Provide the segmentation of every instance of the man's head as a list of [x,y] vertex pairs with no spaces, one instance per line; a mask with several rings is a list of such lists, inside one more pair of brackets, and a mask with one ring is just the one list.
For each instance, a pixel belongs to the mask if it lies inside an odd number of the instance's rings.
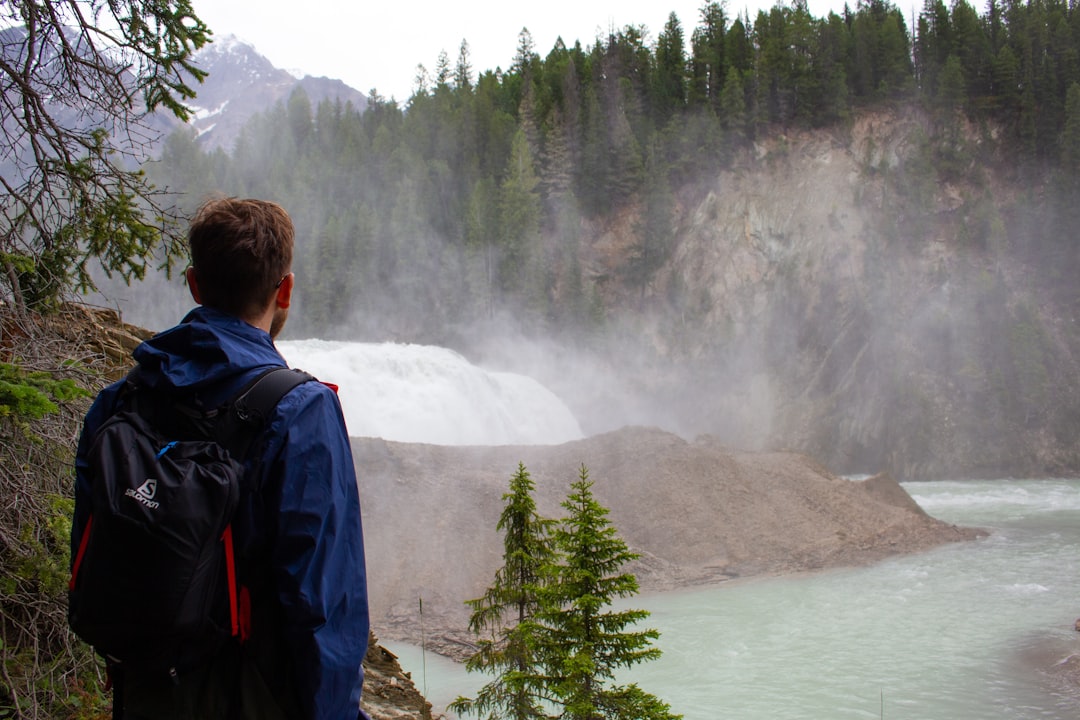
[[208,201],[197,212],[191,223],[188,235],[192,266],[188,271],[189,284],[196,301],[256,324],[274,310],[271,334],[276,336],[287,314],[292,287],[291,269],[294,235],[293,224],[285,210],[275,203],[252,199],[225,198]]

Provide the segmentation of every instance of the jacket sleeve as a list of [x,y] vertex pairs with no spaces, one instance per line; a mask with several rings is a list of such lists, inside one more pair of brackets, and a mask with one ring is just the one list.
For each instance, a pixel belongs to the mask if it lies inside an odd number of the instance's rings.
[[295,660],[297,692],[306,717],[315,720],[357,720],[363,676],[362,663],[367,647],[369,625],[365,562],[357,481],[348,437],[336,393],[313,381],[297,388],[278,405],[286,425],[283,443],[272,467],[283,478],[273,558],[275,579],[284,622],[283,633],[287,648]]

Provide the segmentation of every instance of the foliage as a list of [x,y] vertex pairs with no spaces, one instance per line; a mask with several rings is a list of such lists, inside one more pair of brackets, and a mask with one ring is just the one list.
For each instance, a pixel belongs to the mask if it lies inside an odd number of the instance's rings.
[[639,555],[630,551],[606,516],[608,511],[595,500],[587,468],[583,465],[569,495],[562,505],[568,512],[554,536],[557,549],[563,554],[561,562],[549,567],[542,607],[538,617],[544,628],[544,650],[549,686],[565,709],[563,717],[578,720],[598,718],[675,718],[667,704],[640,689],[636,684],[614,685],[615,670],[658,658],[661,650],[650,645],[660,634],[655,630],[632,631],[627,628],[649,617],[645,610],[610,610],[612,600],[633,596],[639,590],[636,578],[621,568]]
[[89,648],[74,642],[66,623],[71,468],[73,444],[88,392],[82,387],[98,385],[100,377],[85,370],[85,338],[64,336],[56,331],[64,312],[61,301],[73,291],[92,287],[92,264],[126,280],[143,277],[150,259],[157,256],[167,263],[184,249],[158,193],[136,166],[157,134],[148,117],[158,109],[183,121],[189,112],[184,102],[195,96],[192,86],[205,75],[192,62],[192,54],[209,40],[209,30],[193,13],[189,0],[16,0],[0,4],[0,104],[5,141],[0,154],[0,343],[5,361],[0,367],[0,710],[0,716],[31,717],[96,716],[104,707],[96,685],[98,667]]
[[634,575],[620,571],[624,564],[636,558],[606,518],[608,511],[595,501],[585,465],[563,506],[570,514],[557,525],[537,514],[532,496],[534,486],[523,464],[519,464],[497,529],[504,530],[504,565],[496,573],[495,583],[482,598],[471,601],[470,629],[481,636],[477,652],[466,662],[469,671],[487,672],[495,676],[473,699],[459,697],[449,709],[486,718],[564,718],[571,719],[628,718],[675,720],[667,704],[633,684],[615,685],[613,671],[660,657],[660,651],[650,645],[659,635],[656,630],[632,631],[627,628],[649,617],[646,610],[607,610],[613,599],[635,595],[638,586]]
[[91,388],[101,385],[99,376],[86,370],[86,362],[97,364],[102,360],[85,346],[83,330],[71,330],[80,315],[63,312],[57,317],[21,316],[8,307],[0,313],[4,356],[19,359],[17,363],[0,363],[0,716],[12,711],[15,717],[93,717],[105,709],[98,681],[99,668],[89,648],[76,642],[67,627],[66,599],[69,563],[73,445]]
[[54,400],[64,402],[89,395],[88,391],[78,385],[70,378],[56,379],[52,374],[43,371],[29,372],[18,366],[7,363],[0,363],[0,418],[12,418],[18,421],[38,420],[58,410],[58,406]]
[[88,261],[98,261],[107,274],[118,273],[124,280],[143,277],[148,259],[161,247],[166,262],[183,251],[179,236],[169,227],[158,195],[141,171],[131,169],[155,134],[146,118],[159,107],[184,121],[190,112],[183,102],[195,96],[191,84],[205,76],[192,62],[192,54],[209,40],[209,30],[194,14],[189,0],[105,2],[101,0],[19,0],[3,4],[2,52],[0,58],[0,113],[4,118],[5,149],[0,157],[0,185],[6,193],[0,204],[0,255],[7,298],[21,307],[50,307],[69,290],[93,287]]
[[[375,96],[365,112],[345,104],[288,98],[245,126],[233,153],[205,152],[187,130],[168,140],[162,162],[146,169],[152,179],[196,198],[211,192],[273,198],[290,208],[297,226],[298,297],[290,327],[330,338],[423,341],[464,348],[493,327],[551,338],[563,346],[619,347],[616,361],[639,373],[635,350],[658,354],[674,368],[704,347],[699,364],[736,355],[696,330],[736,317],[729,288],[707,287],[716,274],[696,272],[693,248],[719,209],[730,207],[724,193],[768,162],[778,171],[812,128],[827,127],[837,149],[865,136],[868,181],[855,187],[868,252],[852,255],[854,274],[867,277],[883,324],[917,310],[927,297],[887,283],[939,254],[943,278],[1002,253],[1026,267],[1017,277],[1042,277],[1039,316],[1075,306],[1075,276],[1080,260],[1073,232],[1080,219],[1079,93],[1068,91],[1079,80],[1080,13],[1065,3],[926,2],[912,14],[884,0],[865,0],[819,18],[803,2],[784,3],[752,16],[709,2],[698,17],[669,22],[652,38],[640,25],[615,28],[585,42],[556,42],[545,54],[523,31],[514,63],[504,71],[470,69],[467,51],[443,59],[438,76],[422,82],[404,105]],[[1028,415],[1016,402],[973,414],[1006,427]],[[806,268],[795,244],[771,282],[795,279],[782,270]],[[964,403],[993,394],[987,379],[947,402]],[[788,348],[815,363],[833,339]],[[1066,368],[1068,333],[1052,335],[1054,364]],[[837,207],[823,233],[844,233],[854,227]],[[896,121],[888,139],[876,132],[881,108]],[[892,337],[902,344],[919,333],[918,323],[902,325]],[[942,282],[941,295],[952,302],[964,291],[959,283]],[[736,242],[736,226],[715,224],[720,242]],[[792,241],[819,232],[794,218]],[[1030,198],[1001,202],[1019,188],[1030,188]],[[768,356],[766,373],[781,367],[781,353]],[[850,453],[831,446],[836,462],[852,462]],[[756,333],[756,321],[737,330],[742,340]],[[716,361],[709,373],[744,369]],[[797,323],[816,313],[811,302]],[[644,392],[661,392],[651,378]],[[694,410],[708,424],[717,416]]]
[[466,602],[472,610],[469,627],[479,638],[477,650],[465,664],[468,672],[484,672],[496,677],[480,689],[475,699],[459,697],[449,708],[456,713],[468,712],[489,720],[508,718],[515,720],[547,717],[541,701],[547,696],[538,652],[536,614],[539,608],[542,572],[555,558],[550,536],[554,522],[537,514],[532,494],[535,485],[524,465],[520,464],[510,483],[510,492],[503,495],[505,505],[496,529],[504,532],[504,565],[496,571],[494,583],[481,598]]

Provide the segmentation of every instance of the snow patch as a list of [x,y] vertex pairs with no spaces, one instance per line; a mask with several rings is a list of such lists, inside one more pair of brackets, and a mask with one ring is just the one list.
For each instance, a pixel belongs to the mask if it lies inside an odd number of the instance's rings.
[[210,109],[204,108],[193,108],[193,121],[201,121],[214,116],[221,115],[229,103],[229,99],[225,101],[215,108]]

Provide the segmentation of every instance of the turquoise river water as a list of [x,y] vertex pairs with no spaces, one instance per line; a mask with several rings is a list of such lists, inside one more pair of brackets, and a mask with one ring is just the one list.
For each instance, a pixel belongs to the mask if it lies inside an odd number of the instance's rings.
[[[1080,615],[1080,480],[1051,479],[1020,481],[947,481],[905,484],[907,490],[929,514],[955,524],[984,527],[989,537],[858,568],[738,582],[633,598],[624,605],[650,610],[649,626],[660,630],[661,659],[626,672],[619,681],[633,681],[666,701],[687,720],[837,720],[879,718],[914,720],[1077,720],[1080,716],[1080,694],[1041,669],[1080,651],[1080,640],[1072,625]],[[438,710],[459,694],[471,694],[488,678],[465,673],[462,666],[411,646],[385,642]]]

